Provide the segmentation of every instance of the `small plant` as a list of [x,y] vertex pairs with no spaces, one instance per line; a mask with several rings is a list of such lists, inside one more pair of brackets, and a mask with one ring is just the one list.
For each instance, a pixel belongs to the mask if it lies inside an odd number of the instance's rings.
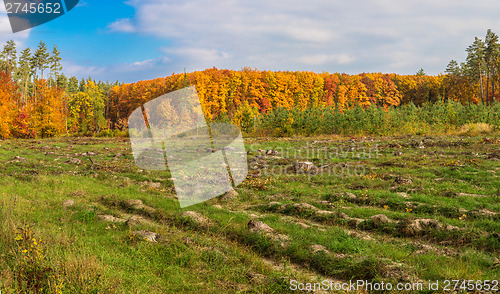
[[36,237],[31,227],[28,226],[16,229],[14,239],[17,244],[17,251],[20,259],[15,274],[15,279],[17,283],[18,290],[23,292],[44,293],[62,293],[63,283],[54,269],[48,265],[44,255],[44,243],[41,238]]

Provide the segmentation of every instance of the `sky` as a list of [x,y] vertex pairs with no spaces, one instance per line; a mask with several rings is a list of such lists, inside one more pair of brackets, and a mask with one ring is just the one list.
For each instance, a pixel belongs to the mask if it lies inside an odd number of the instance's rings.
[[244,67],[277,71],[306,71],[355,74],[365,72],[414,74],[421,68],[431,75],[442,74],[450,60],[465,61],[465,50],[476,37],[484,38],[488,28],[500,35],[500,2],[496,0],[404,0],[351,0],[347,1],[327,0],[217,0],[81,0],[77,7],[57,19],[29,30],[13,34],[3,4],[0,4],[0,45],[11,39],[16,41],[19,53],[25,47],[35,48],[42,39],[51,48],[55,44],[62,53],[64,72],[67,76],[91,77],[97,80],[130,82],[167,76],[173,73],[189,72],[214,67],[238,70]]

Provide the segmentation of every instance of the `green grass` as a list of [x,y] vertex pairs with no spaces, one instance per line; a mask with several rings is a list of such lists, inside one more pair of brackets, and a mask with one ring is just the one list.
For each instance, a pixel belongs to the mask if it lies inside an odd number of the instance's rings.
[[[185,209],[179,209],[170,175],[166,172],[141,170],[135,166],[129,144],[126,139],[66,138],[43,140],[10,140],[0,142],[0,249],[0,290],[4,293],[193,293],[281,293],[289,291],[290,281],[319,282],[327,278],[343,281],[365,279],[373,281],[410,282],[444,279],[491,280],[500,276],[500,186],[498,157],[499,143],[483,141],[481,137],[399,137],[349,138],[324,136],[316,138],[254,138],[247,141],[249,162],[256,162],[247,180],[237,188],[239,196],[231,200],[214,199]],[[268,172],[273,167],[277,170],[305,160],[324,166],[363,166],[364,174],[320,175]],[[427,228],[415,234],[408,234],[407,223],[421,219],[434,219],[442,228]],[[132,232],[146,229],[159,234],[158,243],[147,242]],[[272,228],[272,232],[256,232],[248,229],[249,220],[260,220]],[[208,219],[210,223],[200,223],[181,213],[187,210],[194,211]],[[370,217],[385,214],[392,222],[377,225]],[[112,215],[125,221],[116,223],[101,220],[101,215]],[[355,157],[360,151],[377,147],[372,156]],[[276,157],[262,155],[257,149],[280,151]],[[293,150],[309,151],[309,156],[296,159]],[[129,203],[129,199],[140,199],[146,206],[141,208]],[[357,151],[344,157],[346,150],[355,146]],[[64,208],[63,203],[70,198],[75,204]],[[65,163],[72,158],[81,159],[80,163]],[[160,183],[160,188],[150,186],[149,181]],[[312,154],[313,149],[328,152]],[[455,226],[454,230],[445,230],[445,226]],[[29,235],[18,237],[24,229]],[[397,183],[402,178],[412,182]],[[319,245],[326,250],[312,250]],[[132,216],[143,221],[130,221]],[[426,148],[418,148],[421,140]],[[81,153],[94,152],[90,157]]]

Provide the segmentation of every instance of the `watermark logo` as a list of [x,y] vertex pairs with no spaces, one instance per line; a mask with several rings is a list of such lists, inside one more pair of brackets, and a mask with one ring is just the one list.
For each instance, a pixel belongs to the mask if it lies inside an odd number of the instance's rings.
[[146,103],[132,112],[128,122],[130,138],[134,159],[137,166],[146,170],[170,170],[171,175],[180,204],[181,208],[197,204],[221,195],[239,185],[246,179],[248,172],[247,157],[240,128],[234,125],[218,123],[207,124],[195,87],[193,86],[163,95]]
[[59,17],[70,11],[78,4],[79,0],[4,0],[6,10],[11,26],[13,33],[19,32],[46,23]]

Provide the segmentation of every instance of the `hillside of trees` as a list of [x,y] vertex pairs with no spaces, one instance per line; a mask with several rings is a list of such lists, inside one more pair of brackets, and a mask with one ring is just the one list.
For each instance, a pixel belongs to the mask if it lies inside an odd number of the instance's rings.
[[[5,43],[0,60],[0,138],[20,138],[49,137],[68,134],[73,135],[110,135],[123,134],[127,128],[127,120],[132,111],[144,103],[166,93],[192,85],[196,86],[206,116],[209,120],[232,122],[240,126],[247,132],[255,132],[259,128],[272,128],[282,130],[277,135],[309,132],[292,131],[303,129],[309,124],[311,129],[320,130],[319,126],[335,124],[336,128],[326,128],[322,133],[344,133],[351,128],[345,122],[362,120],[367,117],[366,124],[380,124],[382,120],[397,130],[398,116],[403,116],[412,110],[418,120],[424,112],[430,116],[429,123],[434,119],[454,125],[482,122],[496,125],[500,98],[498,89],[500,81],[500,49],[497,35],[489,29],[484,41],[478,38],[466,49],[467,55],[465,62],[450,61],[444,74],[430,77],[422,70],[413,75],[365,73],[355,75],[305,72],[261,71],[245,67],[238,71],[214,68],[190,73],[173,74],[167,77],[127,84],[96,82],[90,78],[78,80],[75,76],[68,79],[63,73],[60,54],[55,45],[50,53],[45,43],[41,42],[33,53],[29,47],[18,54],[14,41]],[[460,119],[449,120],[451,113],[453,117],[459,115]]]

